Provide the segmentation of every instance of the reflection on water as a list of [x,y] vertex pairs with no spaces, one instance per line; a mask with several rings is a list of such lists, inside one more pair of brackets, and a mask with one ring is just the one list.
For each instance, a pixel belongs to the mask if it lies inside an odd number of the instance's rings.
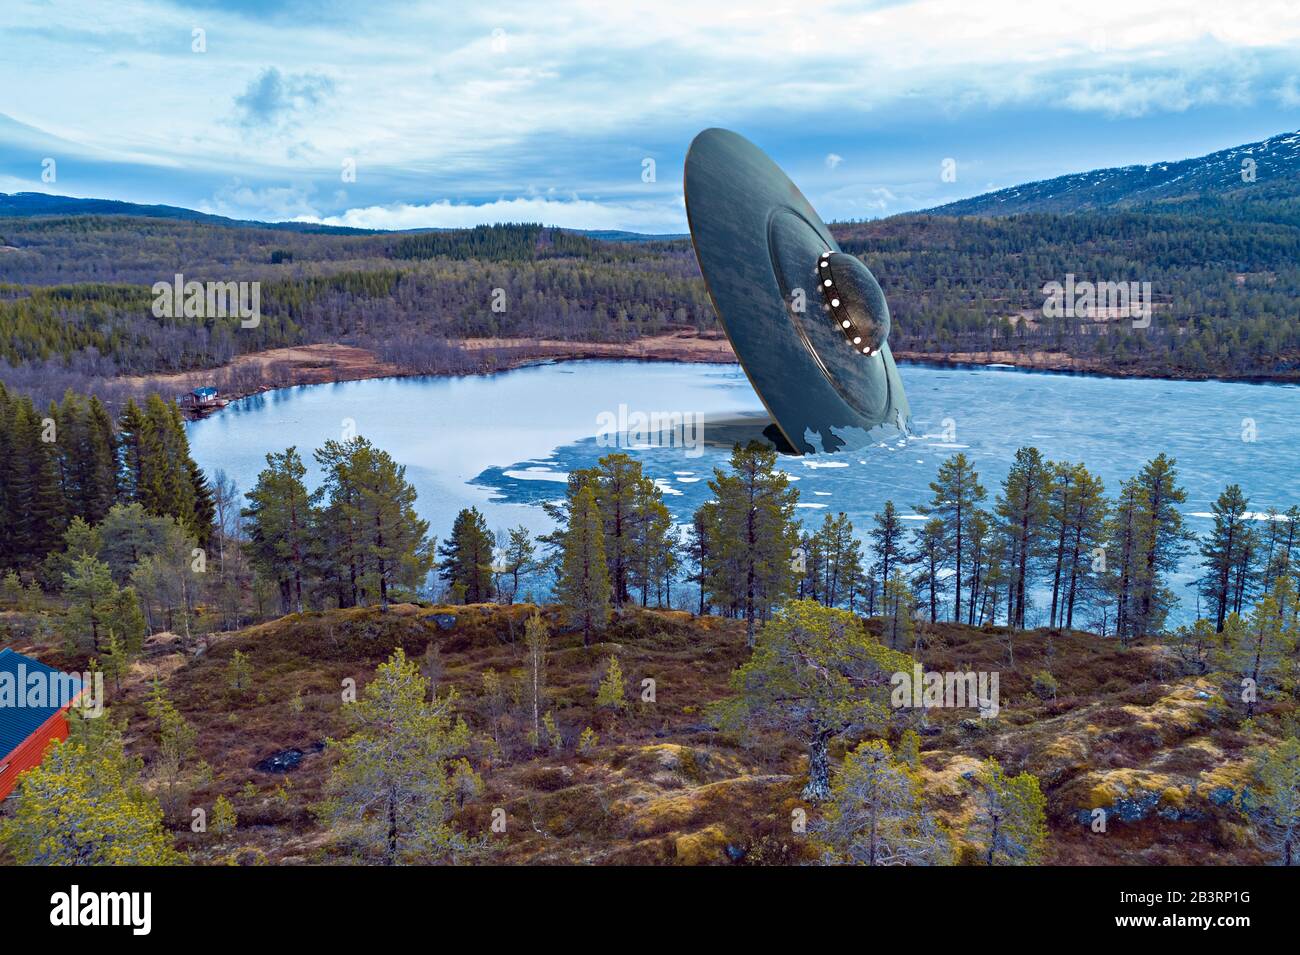
[[[682,523],[709,495],[707,481],[726,460],[732,444],[761,436],[769,419],[738,366],[591,361],[534,366],[487,377],[386,379],[282,389],[238,401],[217,415],[188,426],[195,457],[205,469],[224,468],[247,491],[268,452],[296,444],[308,462],[312,487],[318,475],[309,451],[353,427],[404,464],[420,495],[418,508],[437,534],[447,533],[457,509],[479,505],[494,529],[523,524],[536,531],[550,528],[539,502],[560,498],[568,471],[589,465],[611,449],[597,442],[598,417],[626,406],[635,411],[704,414],[704,452],[652,440],[628,449],[663,490],[670,510]],[[858,452],[779,460],[800,491],[799,517],[819,523],[823,512],[847,511],[861,537],[885,499],[893,499],[907,520],[919,520],[912,507],[928,499],[937,465],[959,450],[974,462],[992,498],[1018,446],[1034,444],[1051,460],[1081,461],[1105,480],[1109,493],[1161,450],[1175,457],[1189,499],[1183,509],[1190,530],[1208,530],[1210,504],[1227,482],[1241,483],[1255,512],[1300,503],[1293,455],[1300,432],[1296,386],[1113,379],[1020,372],[1005,368],[939,368],[911,365],[902,369],[913,411],[913,435],[891,435]],[[1196,570],[1193,554],[1172,585],[1195,608],[1189,582]]]

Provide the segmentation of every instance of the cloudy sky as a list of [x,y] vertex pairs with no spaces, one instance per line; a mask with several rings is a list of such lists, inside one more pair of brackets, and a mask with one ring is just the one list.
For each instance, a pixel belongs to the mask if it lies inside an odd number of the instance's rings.
[[[1300,128],[1300,5],[1291,0],[1080,0],[880,0],[857,3],[669,0],[390,3],[385,0],[5,1],[0,6],[0,192],[33,191],[179,205],[240,218],[306,220],[381,228],[461,226],[493,221],[537,221],[577,228],[683,232],[681,164],[692,135],[708,126],[729,126],[757,142],[789,172],[825,218],[872,218],[1068,172],[1192,156]],[[956,181],[941,176],[947,159],[955,160]]]

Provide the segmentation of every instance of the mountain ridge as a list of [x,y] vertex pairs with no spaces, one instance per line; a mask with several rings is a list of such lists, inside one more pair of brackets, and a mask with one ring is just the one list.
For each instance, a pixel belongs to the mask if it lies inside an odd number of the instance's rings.
[[1140,165],[1096,169],[1018,185],[922,210],[921,215],[1007,215],[1030,212],[1068,212],[1134,208],[1232,195],[1251,196],[1258,191],[1272,196],[1280,183],[1282,196],[1289,199],[1300,194],[1300,131],[1280,133],[1260,141],[1230,147],[1198,157]]

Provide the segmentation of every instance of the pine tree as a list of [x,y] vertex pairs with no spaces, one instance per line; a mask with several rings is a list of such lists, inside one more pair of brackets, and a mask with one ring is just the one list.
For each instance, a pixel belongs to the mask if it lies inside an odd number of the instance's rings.
[[751,735],[768,729],[793,735],[808,750],[809,780],[802,797],[818,803],[830,797],[828,747],[835,738],[882,730],[890,719],[889,683],[892,673],[911,670],[912,658],[884,647],[869,636],[859,619],[846,611],[824,607],[810,600],[788,602],[760,631],[751,659],[731,674],[733,696],[716,706],[715,715],[722,729]]
[[825,863],[876,866],[950,864],[953,858],[949,833],[926,812],[921,801],[922,782],[917,771],[900,758],[896,758],[885,740],[865,741],[844,758],[831,783],[830,798],[813,832]]
[[1023,447],[1018,449],[994,509],[1001,520],[1001,533],[1007,544],[1008,612],[1008,627],[1024,630],[1027,605],[1027,595],[1034,561],[1041,550],[1044,530],[1047,522],[1051,479],[1050,472],[1036,447]]
[[120,694],[122,677],[127,673],[130,665],[130,657],[122,641],[116,632],[110,629],[105,647],[99,658],[98,662],[105,680],[111,683],[115,692]]
[[945,555],[945,567],[951,562],[955,575],[953,581],[954,598],[952,619],[960,622],[962,617],[963,560],[969,565],[970,521],[987,495],[973,467],[962,452],[941,463],[935,482],[930,483],[932,498],[929,504],[917,506],[917,512],[924,515],[933,515],[939,522],[937,526],[943,535],[936,543],[935,550]]
[[1064,609],[1063,591],[1065,584],[1067,557],[1070,534],[1070,521],[1076,508],[1075,501],[1079,490],[1076,484],[1076,472],[1071,465],[1055,462],[1047,462],[1052,472],[1051,492],[1044,538],[1049,548],[1048,555],[1052,569],[1052,596],[1048,619],[1050,627],[1056,627]]
[[1024,771],[1013,777],[1007,775],[996,759],[988,757],[976,776],[976,817],[971,832],[980,848],[985,865],[1035,865],[1041,863],[1046,847],[1047,830],[1045,816],[1046,801],[1036,777]]
[[454,808],[454,760],[470,741],[467,725],[455,715],[457,698],[454,692],[428,701],[428,686],[399,647],[366,686],[362,699],[344,709],[353,732],[343,741],[329,741],[329,747],[340,754],[327,782],[319,815],[328,827],[340,827],[364,853],[377,855],[386,864],[453,860],[473,846],[449,824]]
[[1119,495],[1113,507],[1107,529],[1108,540],[1106,585],[1115,603],[1115,632],[1125,647],[1134,635],[1135,595],[1138,587],[1139,569],[1139,557],[1147,531],[1142,492],[1135,479],[1128,479],[1122,483]]
[[602,518],[605,539],[604,548],[611,581],[611,599],[616,608],[628,599],[633,557],[633,527],[637,520],[639,485],[644,479],[640,463],[621,453],[614,453],[601,458],[596,467],[576,476],[581,483],[593,489],[597,508]]
[[862,560],[861,545],[854,535],[854,527],[845,512],[839,512],[827,528],[827,605],[838,606],[848,601],[851,609],[854,591],[864,575]]
[[560,602],[565,608],[570,620],[579,622],[583,629],[584,646],[589,645],[592,628],[605,622],[609,609],[611,585],[605,557],[603,525],[593,489],[587,486],[580,489],[571,506],[568,525],[564,533],[564,543],[556,589]]
[[86,422],[83,471],[84,479],[80,514],[92,525],[101,522],[118,499],[117,441],[111,416],[98,397],[91,396],[88,404]]
[[[809,533],[801,531],[799,535],[797,557],[795,569],[798,574],[795,595],[798,599],[810,599],[822,602],[824,589],[825,556],[824,549],[825,539],[820,532]],[[802,565],[802,573],[798,570]]]
[[197,747],[197,730],[180,712],[170,698],[162,681],[155,676],[146,705],[147,712],[156,723],[157,754],[150,767],[161,791],[164,810],[174,816],[179,810],[195,783],[208,775],[208,768],[199,757]]
[[120,588],[108,601],[106,613],[106,622],[110,635],[118,639],[128,660],[138,657],[143,649],[143,642],[147,627],[145,618],[135,589],[130,586]]
[[629,587],[640,590],[642,607],[648,606],[650,590],[657,589],[660,580],[660,558],[672,549],[670,536],[673,526],[671,515],[663,501],[663,494],[650,478],[641,477],[633,484],[632,507],[627,536],[626,556],[627,570],[626,581]]
[[[871,569],[873,576],[881,582],[881,586],[890,579],[896,566],[907,561],[905,550],[905,530],[892,501],[887,500],[881,512],[874,515],[874,527],[869,533],[876,560]],[[874,612],[874,607],[869,607],[869,613]]]
[[650,569],[650,578],[654,581],[656,607],[673,607],[672,585],[677,581],[680,569],[683,563],[684,547],[679,528],[668,518],[664,524],[661,534],[662,545],[651,554]]
[[566,500],[562,505],[544,504],[544,508],[557,525],[556,532],[538,538],[555,561],[563,548],[564,530],[568,525],[577,494],[584,486],[592,489],[602,524],[606,562],[609,569],[612,601],[617,608],[630,598],[632,589],[640,589],[642,604],[648,602],[649,590],[658,586],[671,545],[669,538],[672,525],[660,488],[643,474],[641,464],[623,453],[612,453],[601,458],[594,467],[574,470],[569,476]]
[[1226,487],[1211,506],[1214,524],[1211,534],[1202,540],[1200,548],[1205,574],[1201,581],[1201,593],[1208,601],[1214,617],[1216,632],[1222,632],[1227,614],[1233,611],[1232,586],[1233,573],[1239,566],[1250,530],[1245,517],[1250,502],[1236,483]]
[[1274,516],[1273,525],[1278,531],[1275,538],[1271,543],[1269,554],[1265,562],[1264,579],[1269,582],[1283,575],[1295,575],[1300,568],[1295,558],[1296,547],[1300,540],[1297,535],[1300,530],[1300,505],[1293,505],[1284,513]]
[[603,709],[607,709],[616,714],[626,707],[625,690],[625,682],[621,666],[616,656],[611,656],[608,661],[605,675],[599,684],[596,699],[596,706]]
[[575,499],[575,492],[585,486],[592,487],[604,530],[604,556],[610,570],[610,597],[616,608],[628,600],[633,557],[633,527],[637,520],[637,496],[642,492],[639,486],[645,477],[641,472],[641,464],[622,452],[604,456],[593,468],[583,469],[569,477],[569,501]]
[[916,603],[911,591],[901,572],[896,567],[892,575],[885,583],[882,605],[882,614],[884,619],[883,642],[891,649],[904,651],[914,643],[916,624],[914,618]]
[[9,442],[12,456],[8,462],[4,482],[7,487],[11,539],[9,545],[13,566],[33,566],[60,545],[66,524],[67,514],[56,442],[44,440],[49,434],[46,418],[34,409],[30,400],[23,397],[12,408]]
[[714,543],[707,580],[711,603],[737,607],[746,621],[747,643],[753,647],[758,619],[766,620],[771,609],[794,588],[790,563],[799,539],[793,514],[799,493],[789,486],[788,477],[776,468],[776,452],[754,441],[746,447],[734,446],[728,475],[716,468],[709,484],[717,504],[708,513],[715,525],[707,532]]
[[1273,687],[1288,664],[1297,642],[1296,607],[1295,589],[1289,578],[1281,577],[1254,605],[1248,620],[1243,620],[1234,613],[1226,619],[1219,665],[1237,681],[1242,701],[1247,704],[1246,718],[1252,717],[1260,694]]
[[1064,605],[1058,616],[1057,624],[1069,629],[1073,628],[1074,612],[1081,596],[1085,599],[1100,586],[1100,578],[1091,573],[1091,559],[1094,551],[1103,546],[1108,509],[1103,481],[1090,472],[1081,463],[1071,469],[1070,482],[1074,491],[1069,499],[1069,510],[1062,515],[1066,532],[1066,546],[1061,577],[1064,591]]
[[1262,844],[1272,852],[1280,865],[1289,866],[1300,864],[1300,739],[1292,736],[1262,752],[1255,765],[1257,804],[1250,812],[1261,838]]
[[136,565],[147,557],[162,551],[175,524],[170,518],[150,516],[139,503],[113,505],[102,523],[94,528],[100,539],[98,554],[109,566],[115,581],[121,584],[127,581]]
[[533,571],[536,559],[536,549],[527,528],[521,525],[508,531],[507,538],[503,551],[503,573],[511,578],[507,602],[512,604],[518,598],[522,580]]
[[94,556],[84,555],[73,560],[70,572],[64,575],[64,593],[70,603],[67,621],[69,635],[76,646],[97,653],[101,647],[101,640],[107,636],[106,628],[109,624],[109,615],[118,597],[118,590],[107,565]]
[[1135,609],[1132,620],[1133,637],[1139,637],[1162,628],[1170,608],[1177,599],[1164,583],[1166,576],[1176,571],[1186,553],[1189,535],[1183,528],[1181,512],[1177,506],[1186,502],[1186,491],[1177,485],[1176,461],[1161,454],[1146,464],[1136,479],[1140,491],[1143,510],[1141,525],[1143,529],[1142,546],[1138,551],[1136,569]]
[[967,534],[969,559],[967,566],[969,573],[968,582],[968,603],[966,624],[974,626],[982,607],[988,582],[987,577],[987,570],[991,548],[993,544],[990,515],[982,509],[977,509],[970,517],[967,527]]
[[709,528],[716,525],[716,501],[703,503],[693,514],[685,549],[687,557],[694,569],[687,577],[687,581],[699,587],[698,614],[703,616],[709,607],[706,600],[708,570],[710,563],[710,544],[708,536]]
[[217,797],[214,804],[210,826],[210,831],[219,838],[223,838],[233,833],[238,824],[238,815],[233,805],[227,797],[222,795]]
[[931,624],[937,621],[940,595],[945,586],[940,572],[948,561],[948,543],[952,539],[941,518],[930,518],[915,534],[913,548],[916,563],[919,569],[914,579],[915,585],[928,593],[928,613]]
[[366,560],[362,545],[366,530],[363,525],[359,481],[352,468],[354,444],[350,442],[341,443],[330,440],[313,454],[323,473],[322,485],[311,495],[316,517],[314,540],[325,578],[334,578],[337,604],[340,608],[355,606],[361,601],[363,582],[366,575]]
[[805,572],[799,583],[800,598],[816,599],[828,606],[836,606],[852,600],[863,575],[860,546],[853,534],[853,526],[846,513],[840,512],[834,516],[826,514],[819,529],[815,533],[802,535],[800,545],[805,557]]
[[227,667],[227,680],[228,688],[234,696],[241,697],[245,695],[251,690],[253,679],[252,668],[247,655],[240,650],[236,648]]
[[310,500],[304,482],[305,468],[295,447],[282,452],[266,454],[267,468],[259,473],[256,485],[246,496],[251,504],[242,513],[250,522],[249,553],[254,566],[265,576],[279,584],[282,613],[303,612],[303,591],[309,556],[313,541],[312,533],[313,515]]
[[155,453],[156,440],[150,423],[134,400],[129,398],[118,420],[119,488],[124,502],[141,502],[147,485],[146,463]]
[[93,527],[77,515],[69,523],[64,532],[62,548],[49,554],[42,563],[41,576],[46,582],[61,585],[63,575],[70,572],[74,558],[85,556],[100,556],[102,545],[102,536],[97,529]]
[[[387,452],[375,448],[363,439],[357,439],[354,469],[360,480],[360,511],[365,532],[362,545],[368,571],[366,581],[374,581],[370,588],[378,593],[381,609],[387,610],[395,588],[412,594],[423,584],[433,566],[434,552],[428,537],[428,523],[415,512],[416,490],[405,478],[405,467],[397,464]],[[490,571],[491,552],[489,543],[488,558]],[[490,590],[484,599],[491,599]]]
[[476,507],[461,510],[456,517],[449,540],[438,548],[439,555],[443,558],[439,565],[440,577],[445,580],[464,603],[483,603],[491,600],[494,594],[492,581],[493,539],[485,518]]
[[1176,654],[1191,673],[1204,674],[1207,670],[1209,661],[1218,643],[1215,626],[1211,621],[1203,618],[1195,620],[1191,627],[1181,626],[1168,636],[1169,642]]

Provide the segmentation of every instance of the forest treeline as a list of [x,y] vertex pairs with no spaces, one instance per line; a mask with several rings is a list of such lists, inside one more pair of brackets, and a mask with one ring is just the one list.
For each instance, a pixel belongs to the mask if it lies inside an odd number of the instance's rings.
[[[13,571],[26,584],[58,592],[70,562],[84,554],[85,533],[125,519],[122,510],[170,522],[199,550],[220,552],[224,620],[249,617],[246,597],[264,614],[278,592],[280,613],[423,598],[472,603],[553,596],[583,606],[588,632],[602,612],[626,604],[685,607],[745,619],[750,635],[786,599],[802,598],[872,616],[906,603],[909,617],[1023,629],[1041,625],[1116,635],[1125,643],[1162,631],[1180,598],[1168,581],[1192,548],[1200,551],[1202,570],[1194,596],[1218,633],[1281,577],[1295,577],[1300,508],[1256,515],[1240,485],[1227,486],[1212,506],[1213,526],[1200,540],[1184,526],[1176,462],[1161,453],[1113,489],[1081,463],[1048,461],[1033,447],[1021,448],[992,494],[963,453],[941,463],[928,500],[902,503],[925,520],[908,522],[888,500],[867,529],[856,529],[843,512],[807,527],[795,520],[798,493],[778,467],[776,451],[756,444],[734,450],[728,469],[714,469],[710,497],[683,528],[676,526],[659,487],[634,458],[617,452],[570,473],[564,500],[544,505],[557,529],[534,540],[523,527],[494,533],[476,509],[463,510],[438,546],[416,509],[416,492],[392,456],[361,438],[328,442],[313,455],[324,478],[317,488],[306,487],[307,469],[296,447],[269,454],[255,485],[243,493],[221,472],[209,479],[191,458],[178,408],[155,395],[112,416],[97,398],[68,394],[44,408],[0,388],[0,572]],[[239,577],[224,581],[227,551],[240,553]]]
[[[111,394],[113,377],[130,373],[194,370],[222,365],[236,355],[281,346],[326,341],[359,344],[417,372],[470,371],[454,344],[466,338],[551,338],[618,343],[679,328],[718,329],[688,241],[610,242],[529,223],[410,234],[347,235],[300,233],[139,217],[74,216],[5,219],[0,233],[0,379],[47,400],[68,387]],[[1300,288],[1300,219],[1293,198],[1262,194],[1247,201],[1210,200],[1119,211],[967,217],[916,214],[832,227],[843,249],[865,258],[890,298],[895,350],[943,359],[1046,352],[1077,359],[1092,370],[1175,376],[1294,376],[1300,349],[1300,322],[1290,305]],[[150,287],[179,273],[189,281],[261,281],[262,320],[256,328],[242,328],[238,318],[154,318]],[[1111,317],[1045,318],[1043,286],[1069,274],[1084,282],[1150,282],[1154,304],[1149,328]]]
[[153,395],[142,406],[130,401],[115,421],[98,399],[67,393],[62,401],[39,410],[27,396],[14,396],[0,385],[0,570],[31,570],[62,546],[69,524],[78,518],[92,525],[103,521],[115,504],[138,505],[151,515],[174,519],[201,544],[209,542],[215,507],[207,478],[191,456],[178,406]]
[[[992,496],[963,453],[941,464],[927,501],[908,502],[926,520],[908,523],[890,500],[861,533],[844,513],[826,515],[819,525],[805,526],[794,517],[798,493],[778,467],[776,452],[756,444],[734,450],[728,469],[716,469],[709,485],[712,495],[683,529],[675,526],[661,491],[635,459],[617,452],[569,475],[564,501],[545,505],[557,529],[534,539],[524,527],[494,533],[477,508],[464,509],[437,546],[411,510],[414,492],[388,456],[359,438],[314,452],[328,478],[312,491],[296,448],[270,455],[245,512],[255,567],[278,583],[284,611],[385,602],[385,591],[469,603],[551,598],[573,609],[585,635],[597,630],[608,613],[626,605],[677,607],[742,619],[750,637],[787,600],[805,599],[868,616],[886,615],[910,635],[917,621],[1090,630],[1129,643],[1167,630],[1170,613],[1183,595],[1174,592],[1169,580],[1189,551],[1198,549],[1202,568],[1195,596],[1217,634],[1281,579],[1296,580],[1300,508],[1255,518],[1239,485],[1227,486],[1213,505],[1213,527],[1199,539],[1184,526],[1180,509],[1186,498],[1173,460],[1161,454],[1110,492],[1082,463],[1048,461],[1033,447],[1022,448]],[[437,586],[421,578],[436,569]]]

